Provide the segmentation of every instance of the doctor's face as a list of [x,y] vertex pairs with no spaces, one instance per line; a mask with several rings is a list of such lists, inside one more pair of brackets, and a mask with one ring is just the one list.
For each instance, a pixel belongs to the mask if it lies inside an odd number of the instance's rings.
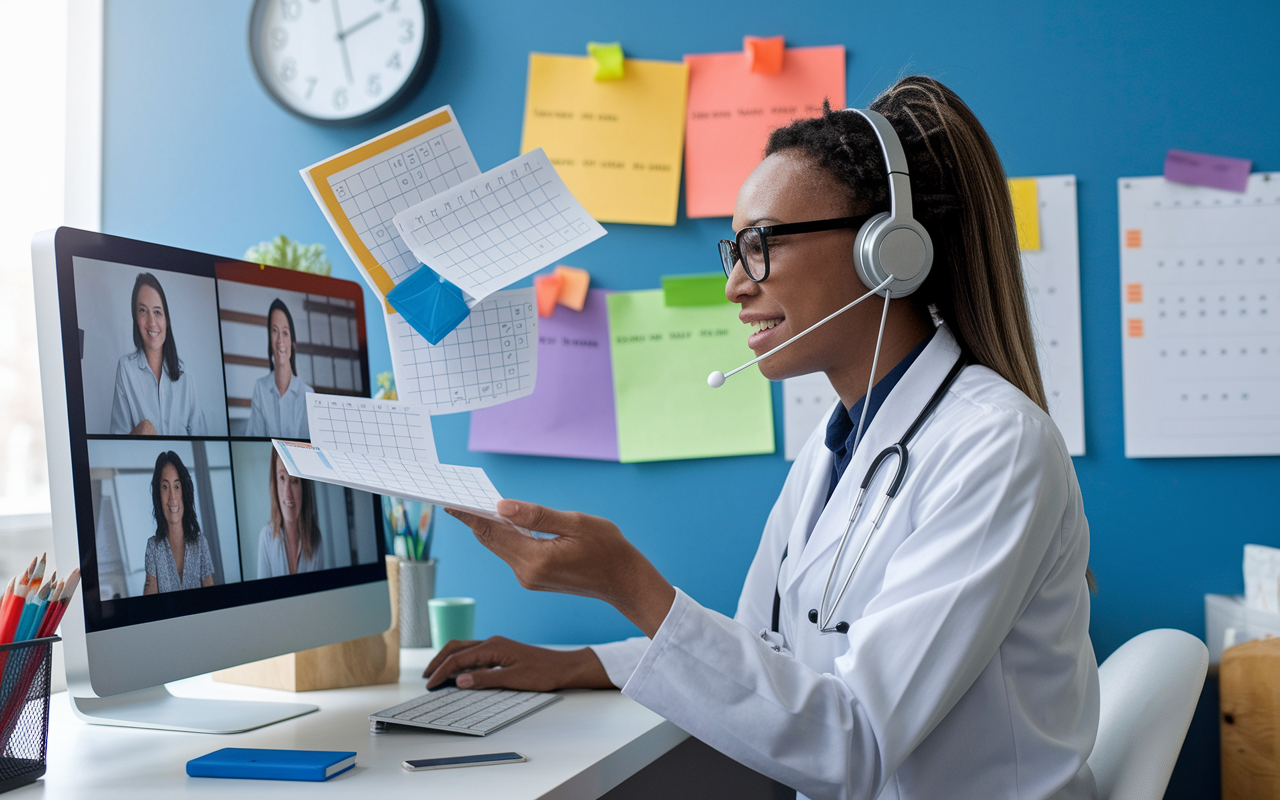
[[[746,327],[747,343],[757,357],[788,340],[866,292],[855,271],[852,254],[857,231],[851,228],[809,233],[768,237],[770,273],[763,282],[750,281],[739,263],[725,287],[728,299],[741,306],[739,317]],[[783,151],[767,157],[746,180],[738,193],[732,225],[736,234],[741,228],[841,218],[852,214],[847,187],[794,151]],[[870,335],[874,343],[880,305],[869,301],[850,310],[779,353],[759,363],[762,374],[773,380],[832,369],[867,332],[868,308],[872,312]]]
[[275,365],[279,368],[282,364],[287,367],[290,362],[293,344],[287,317],[281,310],[277,309],[271,312],[269,323],[269,342]]
[[284,521],[291,524],[296,523],[300,513],[302,496],[301,480],[289,475],[282,462],[277,459],[276,470],[276,491],[280,513]]
[[162,300],[158,292],[150,286],[142,285],[137,294],[137,303],[134,310],[135,316],[135,323],[147,352],[155,353],[161,350],[167,337],[167,321]]
[[181,528],[184,511],[184,503],[182,495],[182,486],[177,470],[173,464],[166,464],[162,470],[160,481],[160,494],[162,510],[167,524],[171,527]]

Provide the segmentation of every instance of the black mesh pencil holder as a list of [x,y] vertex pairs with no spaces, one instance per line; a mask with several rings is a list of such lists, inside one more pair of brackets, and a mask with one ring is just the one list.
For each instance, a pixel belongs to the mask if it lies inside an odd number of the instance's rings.
[[52,646],[60,637],[53,636],[9,644],[0,645],[0,764],[0,793],[35,781],[45,773],[50,707],[50,687],[52,667]]

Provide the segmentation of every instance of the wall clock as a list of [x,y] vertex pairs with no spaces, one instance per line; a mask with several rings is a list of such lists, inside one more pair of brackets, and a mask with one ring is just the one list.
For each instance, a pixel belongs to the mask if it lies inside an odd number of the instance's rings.
[[250,18],[249,45],[255,72],[272,97],[288,110],[308,120],[327,125],[345,125],[363,122],[396,109],[414,94],[431,69],[439,36],[433,0],[255,0]]

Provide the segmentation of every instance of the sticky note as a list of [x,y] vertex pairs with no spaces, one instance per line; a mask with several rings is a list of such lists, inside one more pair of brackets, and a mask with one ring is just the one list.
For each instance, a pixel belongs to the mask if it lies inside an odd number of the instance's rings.
[[662,290],[614,293],[608,296],[611,351],[620,461],[633,462],[768,453],[775,451],[770,383],[754,367],[732,376],[719,390],[706,386],[707,375],[714,370],[727,371],[754,357],[746,343],[749,329],[737,319],[737,306],[728,305],[673,307],[664,305]]
[[1008,181],[1015,219],[1018,243],[1021,250],[1040,251],[1039,202],[1036,178],[1015,178]]
[[471,412],[468,448],[474,451],[618,461],[618,446],[609,340],[607,294],[604,290],[590,290],[579,313],[558,307],[550,317],[539,320],[537,356],[539,374],[536,389],[529,395],[494,407]]
[[781,72],[783,65],[785,40],[783,36],[771,37],[764,37],[744,36],[744,48],[748,61],[749,70],[754,73],[771,75],[775,75]]
[[624,58],[620,43],[605,43],[589,42],[587,47],[589,56],[593,59],[595,66],[593,77],[596,81],[605,80],[621,80],[624,76]]
[[563,305],[575,311],[582,311],[586,300],[590,281],[590,275],[586,270],[562,265],[558,265],[555,270],[555,274],[560,276],[563,282],[558,299],[559,304]]
[[686,275],[662,276],[662,284],[665,306],[699,306],[725,304],[730,303],[725,294],[726,280],[722,272],[717,273],[702,273]]
[[1238,192],[1245,193],[1252,164],[1251,160],[1211,155],[1174,149],[1169,149],[1166,156],[1163,174],[1166,180],[1181,183]]
[[687,130],[685,142],[686,212],[692,218],[731,216],[737,192],[744,180],[761,161],[770,132],[796,119],[820,116],[825,97],[836,110],[844,107],[846,100],[845,48],[841,46],[786,48],[780,71],[775,74],[753,72],[742,52],[684,55],[689,71]]
[[537,309],[539,317],[550,317],[555,309],[563,284],[563,277],[554,273],[549,275],[538,276],[534,278],[534,282],[537,301]]
[[533,54],[530,58],[521,152],[542,148],[571,193],[597,221],[674,226],[678,207],[688,69],[680,63],[627,59],[624,78],[612,81],[592,80],[593,60],[586,57]]
[[422,265],[418,270],[395,286],[387,295],[387,300],[412,328],[420,334],[432,345],[437,345],[469,315],[470,310],[460,289],[442,278],[429,267]]

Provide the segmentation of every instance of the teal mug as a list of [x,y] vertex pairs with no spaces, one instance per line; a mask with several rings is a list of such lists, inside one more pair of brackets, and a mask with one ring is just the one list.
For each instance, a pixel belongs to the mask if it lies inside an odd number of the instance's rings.
[[431,629],[431,639],[433,647],[442,648],[451,640],[469,640],[474,638],[475,599],[456,596],[446,598],[433,598],[428,601],[428,607]]

